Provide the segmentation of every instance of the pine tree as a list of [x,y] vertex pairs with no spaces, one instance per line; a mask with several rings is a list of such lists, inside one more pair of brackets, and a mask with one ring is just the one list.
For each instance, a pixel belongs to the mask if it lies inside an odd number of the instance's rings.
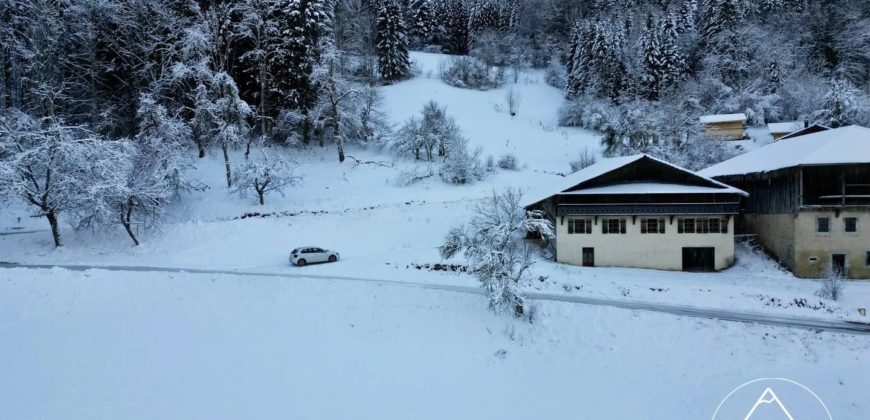
[[468,54],[469,50],[469,12],[462,0],[452,0],[448,5],[445,27],[447,34],[447,52],[451,54],[462,55]]
[[272,60],[272,66],[275,82],[275,91],[280,107],[305,110],[312,106],[315,100],[315,89],[310,80],[311,72],[319,57],[319,40],[331,35],[332,10],[330,0],[285,0],[276,10],[281,41],[285,46]]
[[706,0],[702,12],[702,35],[704,39],[710,39],[722,31],[734,29],[743,22],[753,6],[748,0]]
[[377,25],[377,48],[379,69],[382,80],[391,81],[400,79],[407,75],[410,67],[407,48],[407,40],[400,5],[396,0],[384,0],[378,12]]
[[409,34],[417,45],[425,45],[431,42],[432,35],[438,25],[434,13],[433,7],[429,0],[417,0],[411,4],[412,11],[411,26],[409,29]]
[[645,88],[648,98],[652,100],[658,99],[661,93],[680,79],[686,67],[685,59],[677,44],[678,32],[676,25],[676,17],[669,15],[654,24],[650,15],[647,22],[645,32],[641,41],[643,53],[643,63],[645,72],[644,79]]
[[775,94],[781,88],[782,84],[782,76],[781,71],[779,65],[777,61],[771,61],[768,66],[768,70],[764,77],[765,83],[765,89],[766,93],[771,94]]
[[688,31],[694,30],[696,27],[697,0],[685,0],[679,10],[679,14],[677,24],[678,31],[681,33]]
[[470,15],[470,29],[472,32],[485,30],[498,29],[501,21],[499,7],[490,0],[481,0],[473,5]]

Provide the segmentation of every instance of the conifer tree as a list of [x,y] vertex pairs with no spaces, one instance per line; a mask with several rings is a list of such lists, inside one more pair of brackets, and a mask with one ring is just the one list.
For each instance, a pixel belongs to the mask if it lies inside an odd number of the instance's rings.
[[438,25],[433,7],[429,0],[417,0],[411,4],[411,26],[408,33],[415,43],[422,46],[428,44],[431,40],[434,31]]
[[678,31],[676,27],[676,17],[669,15],[654,24],[652,18],[649,16],[641,43],[643,52],[644,78],[645,89],[649,99],[654,100],[658,99],[663,90],[671,86],[681,78],[686,66],[685,59],[677,44]]
[[468,54],[469,50],[469,11],[462,0],[452,0],[448,5],[445,26],[447,34],[447,52],[458,55]]
[[383,0],[378,12],[377,25],[377,47],[379,70],[382,79],[388,81],[398,80],[408,74],[410,67],[407,48],[407,41],[401,8],[397,0]]

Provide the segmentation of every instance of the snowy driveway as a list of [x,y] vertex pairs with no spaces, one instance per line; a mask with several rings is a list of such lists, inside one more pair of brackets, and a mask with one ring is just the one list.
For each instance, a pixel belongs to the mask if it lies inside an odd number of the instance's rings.
[[[573,296],[536,292],[527,292],[526,296],[532,300],[567,302],[580,304],[612,307],[630,310],[650,311],[682,316],[777,326],[858,334],[870,334],[870,323],[815,319],[803,317],[785,316],[677,305],[627,300]],[[385,285],[447,291],[482,295],[483,291],[476,287],[410,282],[382,279],[347,276],[306,274],[296,274],[187,268],[167,267],[92,265],[23,264],[7,262],[0,262],[0,268],[60,268],[79,271],[92,270],[184,273],[223,274],[301,279],[314,279],[364,282]]]

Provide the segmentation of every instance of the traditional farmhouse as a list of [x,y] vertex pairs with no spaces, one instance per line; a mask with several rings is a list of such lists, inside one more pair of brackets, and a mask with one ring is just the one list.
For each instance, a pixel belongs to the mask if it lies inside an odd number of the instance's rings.
[[790,122],[786,122],[768,123],[767,125],[769,132],[774,140],[777,140],[784,136],[805,128],[805,123],[798,121],[792,121]]
[[870,278],[870,129],[857,126],[849,126],[804,135],[773,143],[700,171],[701,175],[707,176],[749,192],[738,228],[758,235],[759,242],[800,277],[822,277],[832,270],[853,278]]
[[559,262],[587,266],[612,266],[695,271],[711,271],[725,269],[734,262],[734,218],[738,212],[740,199],[745,192],[644,154],[607,159],[568,176],[564,182],[530,200],[525,208],[541,210],[554,222],[556,234],[556,257]]
[[708,139],[729,140],[739,140],[745,138],[745,126],[747,118],[745,114],[741,113],[733,114],[709,115],[701,116],[699,120],[702,125],[704,137]]

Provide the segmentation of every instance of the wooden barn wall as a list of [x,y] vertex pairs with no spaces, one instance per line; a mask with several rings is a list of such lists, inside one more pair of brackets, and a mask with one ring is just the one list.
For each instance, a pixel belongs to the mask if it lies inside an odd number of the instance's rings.
[[745,198],[745,213],[770,214],[793,213],[799,209],[799,173],[796,167],[770,172],[735,176],[717,177],[717,180],[741,189],[749,193],[749,197]]

